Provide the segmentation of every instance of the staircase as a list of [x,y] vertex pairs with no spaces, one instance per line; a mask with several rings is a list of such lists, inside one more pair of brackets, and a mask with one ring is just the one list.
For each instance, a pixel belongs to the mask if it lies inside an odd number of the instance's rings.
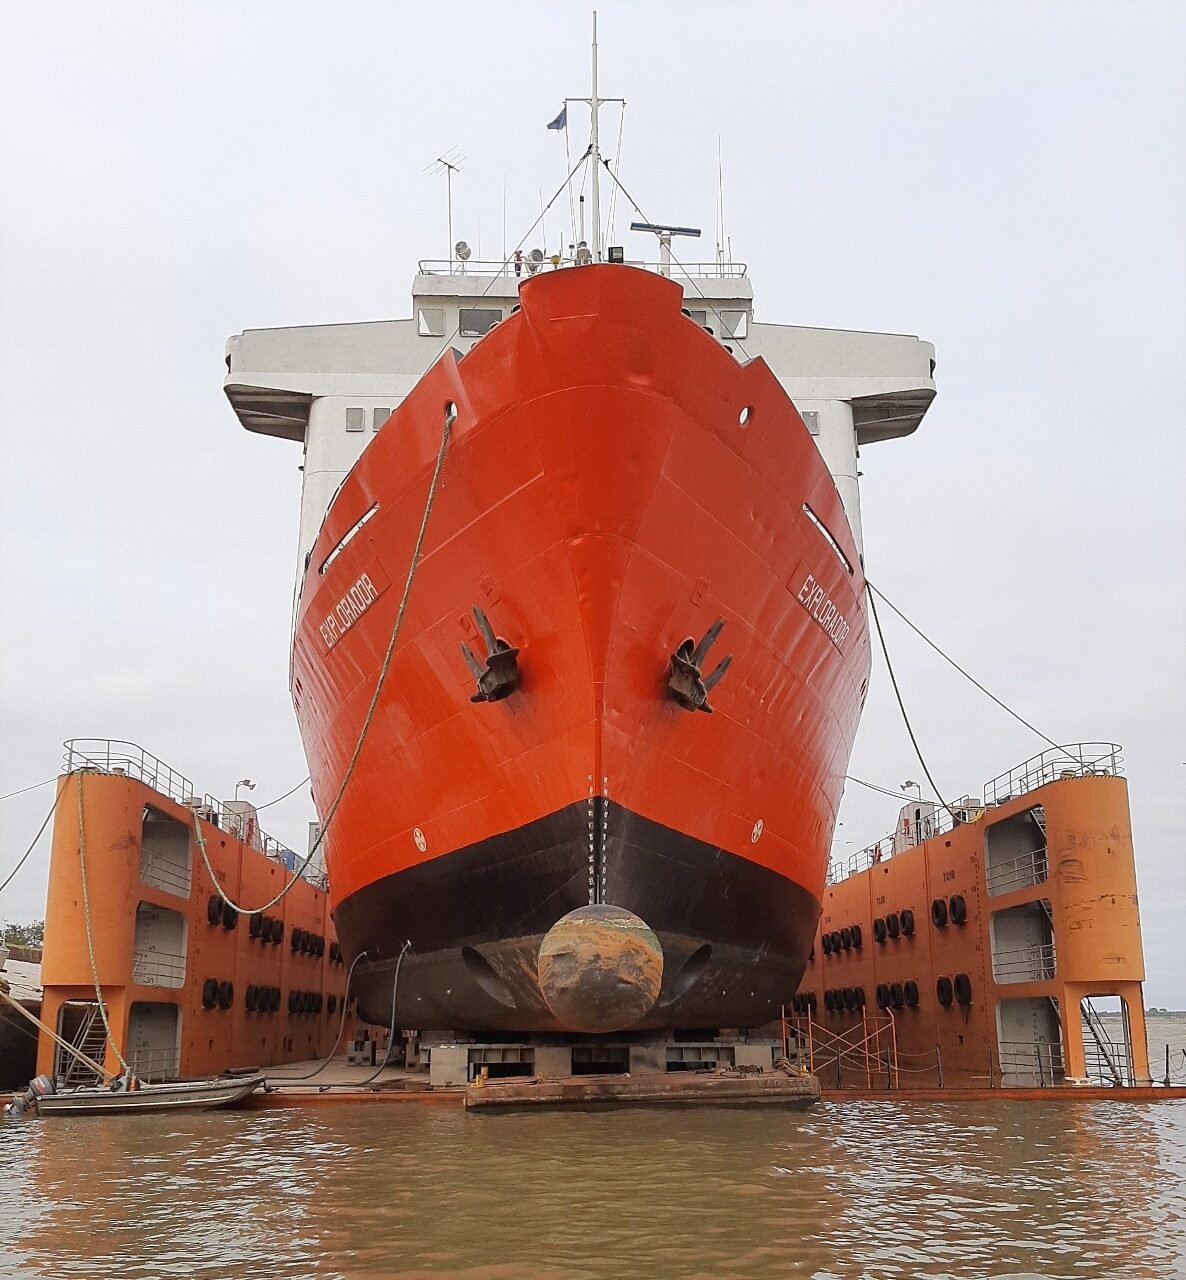
[[1118,1060],[1122,1054],[1123,1048],[1112,1041],[1090,999],[1086,998],[1081,1001],[1081,1013],[1084,1024],[1088,1029],[1097,1047],[1100,1060],[1114,1085],[1121,1086],[1128,1084],[1127,1073]]
[[[97,1062],[103,1063],[106,1045],[105,1029],[97,1004],[88,1007],[72,1042],[75,1049]],[[101,1083],[101,1077],[75,1057],[59,1047],[58,1054],[58,1078],[64,1086],[82,1085],[87,1086]]]

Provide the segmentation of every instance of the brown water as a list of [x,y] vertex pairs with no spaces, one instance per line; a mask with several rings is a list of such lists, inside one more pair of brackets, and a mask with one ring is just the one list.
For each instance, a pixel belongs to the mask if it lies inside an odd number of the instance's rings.
[[823,1103],[805,1114],[773,1110],[659,1110],[470,1116],[452,1105],[344,1105],[316,1110],[15,1122],[0,1126],[0,1276],[7,1280],[85,1276],[124,1280],[178,1276],[360,1279],[573,1280],[577,1278],[884,1277],[1160,1277],[1186,1275],[1186,1101],[1151,1104],[1001,1101],[973,1105],[883,1102]]

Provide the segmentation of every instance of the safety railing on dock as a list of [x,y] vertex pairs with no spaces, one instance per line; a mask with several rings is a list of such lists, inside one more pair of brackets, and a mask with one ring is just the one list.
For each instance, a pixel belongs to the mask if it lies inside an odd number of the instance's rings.
[[178,1076],[180,1065],[179,1049],[175,1048],[144,1048],[135,1051],[129,1058],[129,1065],[133,1074],[141,1080],[148,1083],[174,1079]]
[[[1080,743],[1051,748],[983,784],[983,801],[966,796],[950,803],[950,809],[940,804],[924,819],[925,825],[919,837],[908,844],[906,849],[950,831],[958,823],[975,820],[984,810],[1017,798],[1051,782],[1074,777],[1099,776],[1123,776],[1122,747],[1113,743]],[[840,883],[852,875],[861,873],[905,850],[894,835],[889,835],[851,855],[846,862],[831,860],[825,878],[830,885]],[[990,892],[1004,892],[990,887]],[[1037,883],[1039,879],[1022,883]]]
[[[1039,1041],[1014,1041],[1002,1040],[998,1042],[997,1067],[1001,1087],[1050,1087],[1064,1082],[1065,1074],[1062,1044]],[[990,1055],[990,1075],[992,1066]]]
[[1025,794],[1051,782],[1066,778],[1089,776],[1123,776],[1123,759],[1120,745],[1112,743],[1080,743],[1048,749],[984,784],[983,792],[985,803],[995,805]]
[[179,988],[183,986],[185,981],[186,955],[160,951],[147,951],[134,953],[132,977],[133,982],[141,985]]
[[[69,772],[85,769],[138,780],[165,797],[197,813],[200,817],[252,845],[270,859],[291,870],[299,863],[299,855],[259,828],[248,832],[244,814],[230,809],[209,794],[198,795],[191,780],[135,743],[122,740],[94,739],[73,739],[65,742],[64,770]],[[327,886],[324,874],[307,869],[302,877],[310,883],[323,889]],[[149,880],[168,891],[188,893],[188,882],[180,891],[177,885]],[[163,864],[158,873],[166,879],[172,872]]]
[[986,866],[986,885],[989,895],[997,895],[1046,882],[1048,878],[1048,850],[1043,846],[1008,859],[997,861]]
[[1056,973],[1056,959],[1054,943],[1040,945],[1036,944],[992,953],[993,980],[1001,984],[1052,980]]

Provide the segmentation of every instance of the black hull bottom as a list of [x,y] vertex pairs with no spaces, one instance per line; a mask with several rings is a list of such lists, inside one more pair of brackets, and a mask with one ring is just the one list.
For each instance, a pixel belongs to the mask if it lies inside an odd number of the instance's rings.
[[[658,936],[664,955],[663,983],[657,1003],[627,1031],[759,1026],[773,1021],[796,990],[805,967],[820,908],[808,891],[774,872],[608,803],[598,801],[569,807],[525,827],[384,878],[350,896],[338,906],[334,919],[347,961],[366,951],[351,981],[362,1018],[391,1026],[393,982],[401,947],[412,942],[400,964],[394,1025],[425,1030],[550,1033],[565,1032],[543,999],[537,979],[537,958],[544,935],[567,913],[590,903],[590,883],[599,887],[598,899],[639,915]],[[591,842],[591,835],[605,830],[604,842]]]

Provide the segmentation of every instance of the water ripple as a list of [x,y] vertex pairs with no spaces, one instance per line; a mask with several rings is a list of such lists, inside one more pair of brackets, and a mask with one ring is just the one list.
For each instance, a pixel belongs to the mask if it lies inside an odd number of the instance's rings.
[[805,1114],[766,1110],[667,1110],[474,1116],[446,1107],[359,1105],[318,1111],[25,1122],[0,1128],[6,1194],[0,1202],[0,1273],[15,1280],[86,1277],[125,1280],[261,1275],[273,1280],[589,1280],[649,1276],[712,1280],[789,1277],[829,1280],[907,1280],[914,1277],[1167,1277],[1186,1273],[1186,1104],[1029,1103],[1001,1100],[982,1104],[871,1102],[824,1103]]

